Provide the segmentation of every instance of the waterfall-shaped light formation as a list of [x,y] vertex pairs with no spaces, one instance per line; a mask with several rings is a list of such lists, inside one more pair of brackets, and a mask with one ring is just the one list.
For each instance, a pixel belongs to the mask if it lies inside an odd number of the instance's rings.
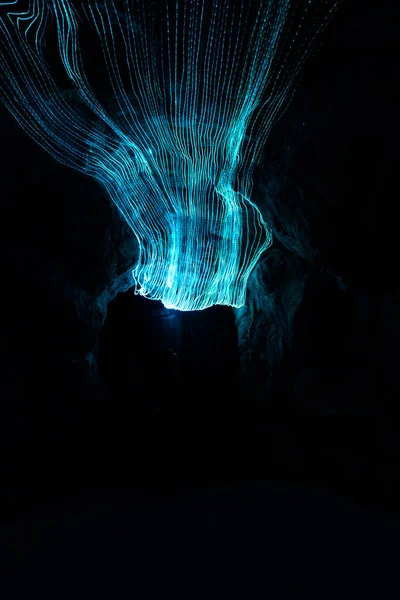
[[252,200],[252,172],[271,128],[290,101],[296,78],[316,39],[338,3],[334,0],[111,0],[76,2],[69,0],[0,1],[0,97],[28,134],[60,161],[97,179],[106,189],[137,237],[140,254],[133,271],[136,292],[149,298],[161,300],[166,307],[182,310],[201,310],[215,304],[244,305],[248,277],[263,251],[272,243],[270,229]]

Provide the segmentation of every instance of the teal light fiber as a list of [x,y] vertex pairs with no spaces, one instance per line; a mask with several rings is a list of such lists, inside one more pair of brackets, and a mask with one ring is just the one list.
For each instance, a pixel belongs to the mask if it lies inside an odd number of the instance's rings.
[[136,292],[151,299],[161,300],[166,307],[181,310],[201,310],[218,303],[239,307],[245,303],[247,279],[259,258],[272,242],[271,231],[252,199],[253,169],[258,163],[269,132],[290,101],[297,75],[338,2],[331,0],[112,0],[77,2],[70,0],[40,0],[0,2],[0,98],[25,130],[57,160],[98,180],[106,189],[138,240],[139,258],[132,271]]

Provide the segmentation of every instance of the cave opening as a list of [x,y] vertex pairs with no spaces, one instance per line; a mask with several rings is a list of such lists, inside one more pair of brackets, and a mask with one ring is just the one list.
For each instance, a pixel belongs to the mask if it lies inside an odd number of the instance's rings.
[[229,411],[232,415],[232,409],[240,402],[239,358],[234,313],[230,307],[214,306],[205,310],[190,312],[166,309],[161,302],[149,300],[130,291],[118,294],[108,306],[107,316],[101,332],[99,346],[99,371],[108,396],[114,401],[127,397],[131,399],[132,409],[141,413],[184,414],[195,414],[198,419],[221,419]]

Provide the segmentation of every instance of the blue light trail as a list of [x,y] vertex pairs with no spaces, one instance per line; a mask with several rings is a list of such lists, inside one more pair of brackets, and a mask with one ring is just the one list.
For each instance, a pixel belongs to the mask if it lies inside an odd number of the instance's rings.
[[272,244],[271,230],[252,199],[253,169],[258,162],[272,127],[287,107],[295,88],[296,77],[338,3],[334,0],[112,0],[77,2],[70,0],[35,0],[0,2],[0,98],[26,132],[57,160],[98,180],[106,189],[136,237],[140,253],[132,273],[136,292],[151,299],[161,300],[166,307],[181,310],[201,310],[218,303],[239,307],[245,303],[247,279],[262,253]]

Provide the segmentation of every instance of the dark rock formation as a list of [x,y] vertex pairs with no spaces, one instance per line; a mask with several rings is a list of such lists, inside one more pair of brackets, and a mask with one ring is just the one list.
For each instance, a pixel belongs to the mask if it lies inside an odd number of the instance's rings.
[[[397,360],[400,331],[397,274],[398,67],[394,59],[400,43],[388,2],[380,2],[378,11],[361,2],[344,3],[325,37],[323,46],[306,68],[292,105],[273,131],[256,177],[255,199],[273,228],[274,242],[250,277],[247,306],[235,311],[220,306],[197,313],[175,313],[133,294],[130,271],[138,252],[133,238],[105,194],[95,183],[59,165],[26,137],[3,108],[0,113],[3,150],[1,168],[0,229],[2,293],[1,297],[0,482],[4,519],[11,521],[33,506],[48,506],[70,494],[81,495],[85,489],[97,503],[98,488],[165,490],[183,482],[188,486],[242,485],[250,479],[328,488],[330,495],[336,494],[398,510],[400,449]],[[369,526],[366,519],[353,534],[352,553],[360,552],[355,537]],[[300,493],[288,492],[302,506],[315,506]],[[339,560],[344,581],[348,567],[334,553],[326,560]],[[385,535],[375,537],[383,548]],[[363,563],[373,569],[365,553]],[[316,560],[313,551],[306,560]]]

